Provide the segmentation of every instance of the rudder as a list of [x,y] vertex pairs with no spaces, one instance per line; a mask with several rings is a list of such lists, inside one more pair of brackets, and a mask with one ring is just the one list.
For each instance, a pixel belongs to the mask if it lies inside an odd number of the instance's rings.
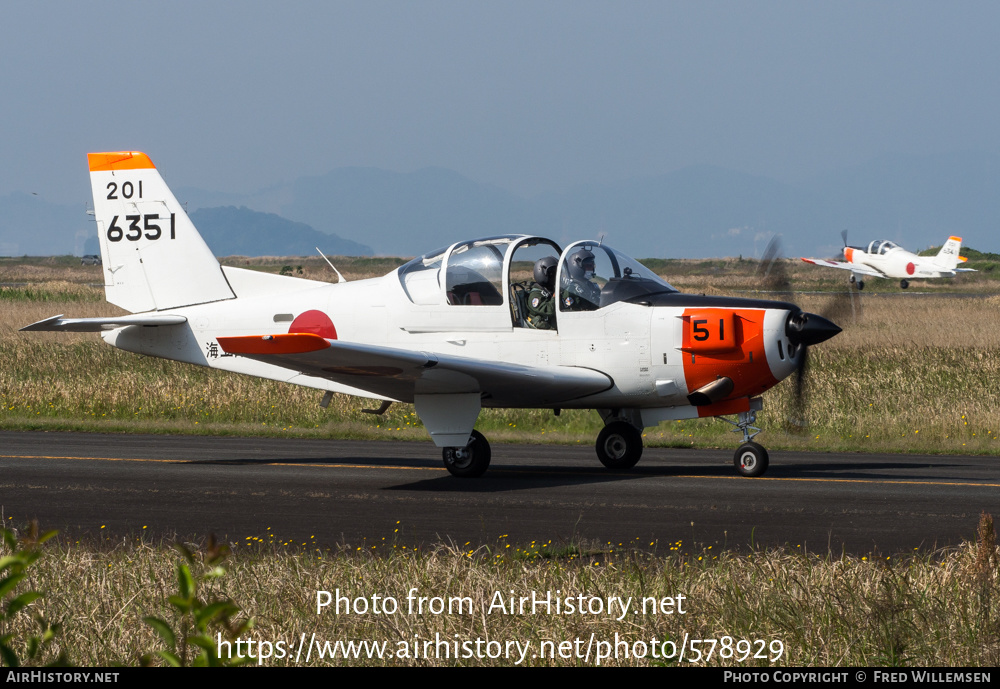
[[142,152],[88,153],[96,220],[104,270],[107,301],[132,312],[159,310],[236,298],[217,260],[161,177],[149,157]]
[[934,262],[948,270],[955,270],[961,260],[960,255],[961,243],[962,239],[959,237],[951,236],[942,247],[936,257]]

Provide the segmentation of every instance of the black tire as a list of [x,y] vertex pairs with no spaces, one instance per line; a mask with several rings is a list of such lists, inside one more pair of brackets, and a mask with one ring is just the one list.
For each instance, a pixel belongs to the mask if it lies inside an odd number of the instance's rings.
[[598,458],[605,467],[612,470],[623,471],[633,468],[641,457],[643,449],[641,431],[630,424],[622,421],[616,421],[606,425],[597,438],[596,447]]
[[901,288],[905,290],[909,287],[909,283],[908,280],[903,279],[900,284]]
[[857,287],[859,291],[863,290],[864,288],[864,281],[860,281],[860,279],[857,283]]
[[765,448],[754,442],[747,442],[740,446],[734,454],[734,465],[738,473],[747,477],[757,477],[763,475],[766,471],[769,465],[769,457]]
[[473,430],[470,444],[463,448],[455,447],[444,448],[442,455],[445,467],[454,476],[464,478],[475,478],[483,475],[489,467],[491,456],[491,448],[485,437],[477,431]]

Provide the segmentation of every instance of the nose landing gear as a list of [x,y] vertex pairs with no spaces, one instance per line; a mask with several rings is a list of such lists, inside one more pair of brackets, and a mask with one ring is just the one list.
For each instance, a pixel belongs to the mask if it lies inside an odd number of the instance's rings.
[[763,475],[767,469],[769,464],[769,457],[765,448],[754,442],[746,442],[737,449],[734,456],[734,465],[738,473],[747,477],[757,477]]
[[734,466],[740,475],[748,477],[755,477],[763,475],[769,466],[769,456],[765,448],[759,444],[751,441],[755,436],[760,433],[761,429],[752,425],[756,420],[756,408],[737,414],[738,421],[734,422],[721,417],[725,421],[737,427],[731,430],[737,433],[743,432],[743,443],[736,451],[734,455]]

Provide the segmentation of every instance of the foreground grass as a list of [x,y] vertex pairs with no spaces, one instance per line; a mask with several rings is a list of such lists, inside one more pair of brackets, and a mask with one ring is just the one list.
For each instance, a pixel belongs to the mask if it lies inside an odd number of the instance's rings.
[[[234,545],[224,576],[205,578],[196,592],[201,605],[229,599],[242,610],[230,622],[232,626],[252,617],[252,627],[239,638],[272,643],[268,665],[512,665],[519,655],[507,656],[507,642],[530,644],[524,665],[595,665],[598,648],[608,655],[599,662],[608,665],[677,664],[679,658],[659,658],[690,639],[724,639],[700,664],[750,666],[995,666],[1000,660],[1000,570],[991,517],[982,516],[978,542],[943,552],[862,558],[804,553],[795,549],[740,554],[692,549],[685,543],[571,545],[498,543],[471,551],[449,543],[425,549],[409,548],[398,537],[319,551],[306,544],[289,544],[270,532]],[[164,647],[164,641],[143,618],[154,615],[178,630],[184,625],[168,597],[177,595],[179,555],[171,547],[138,539],[130,543],[49,545],[21,585],[45,593],[9,627],[20,634],[31,633],[30,613],[60,624],[62,630],[38,662],[52,660],[61,654],[78,665],[137,664],[141,657]],[[558,596],[603,600],[603,611],[563,614],[502,610],[497,601],[558,591]],[[315,646],[308,664],[294,653],[300,640],[387,643],[385,658],[320,658]],[[491,652],[504,649],[498,658],[486,658],[487,646],[473,657],[436,657],[421,645],[440,638],[450,643],[492,639]],[[317,615],[317,591],[337,591],[351,600],[354,611],[336,613],[331,605]],[[629,614],[607,613],[610,596],[633,598]],[[549,649],[575,649],[562,658],[536,657],[547,641]],[[432,606],[462,599],[464,608],[433,614]],[[191,567],[196,581],[211,568],[200,563],[204,548]],[[212,639],[226,638],[222,625],[208,632]],[[651,601],[674,600],[653,612]],[[390,614],[386,597],[393,597],[399,608]],[[382,614],[373,612],[376,594],[382,602]],[[425,597],[423,613],[417,612],[418,598]],[[646,612],[633,613],[648,598]],[[694,656],[689,645],[685,664]]]

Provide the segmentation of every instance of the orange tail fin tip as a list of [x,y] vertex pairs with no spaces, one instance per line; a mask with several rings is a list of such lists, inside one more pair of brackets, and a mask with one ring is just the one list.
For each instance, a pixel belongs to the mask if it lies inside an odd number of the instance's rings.
[[139,169],[155,169],[155,166],[147,155],[140,152],[123,151],[119,152],[88,153],[89,168],[91,172]]

